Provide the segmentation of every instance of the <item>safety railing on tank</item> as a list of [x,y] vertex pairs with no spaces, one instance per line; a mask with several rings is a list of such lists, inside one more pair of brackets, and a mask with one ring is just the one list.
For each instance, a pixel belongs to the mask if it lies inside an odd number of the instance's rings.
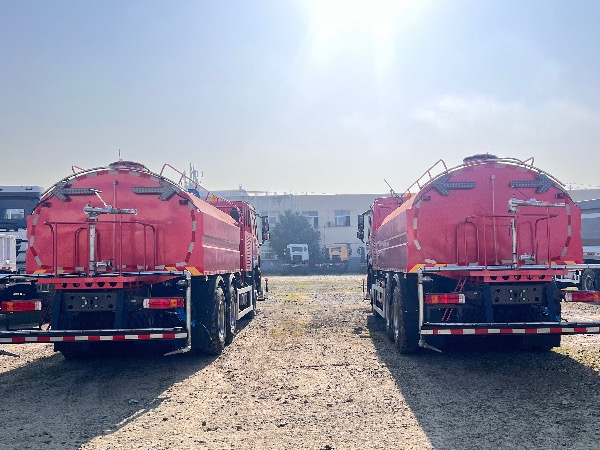
[[[238,211],[238,217],[242,218],[242,213],[240,209],[234,203],[229,200],[215,194],[210,191],[204,187],[195,180],[190,177],[184,172],[167,163],[165,163],[161,169],[159,176],[164,177],[163,173],[166,168],[169,168],[175,172],[180,175],[180,177],[176,184],[181,185],[184,180],[188,182],[188,186],[193,186],[193,190],[192,193],[198,193],[197,189],[199,188],[206,192],[206,196],[203,200],[207,202],[217,200],[221,200],[229,204]],[[198,198],[201,197],[197,194]]]
[[[517,269],[521,267],[546,263],[550,265],[552,261],[560,258],[551,256],[551,238],[549,220],[558,216],[558,214],[518,214],[516,215],[478,215],[468,216],[455,227],[456,262],[460,266],[467,266],[472,265],[486,268],[505,264],[505,260],[499,260],[503,255],[499,255],[497,228],[499,228],[497,221],[506,221],[509,226],[511,221],[515,220],[515,228],[518,232],[519,228],[531,224],[531,220],[523,220],[536,217],[529,247],[534,250],[532,254],[522,254],[523,242],[515,237],[515,244],[512,250],[510,266]],[[547,249],[546,260],[540,259],[539,250],[543,243]],[[546,220],[545,237],[538,230],[538,226]],[[492,225],[492,241],[488,242],[489,235],[487,231],[488,225]],[[475,261],[469,260],[469,252],[474,247]],[[493,252],[493,260],[487,251],[491,247]],[[467,232],[468,227],[475,231],[470,235]],[[478,219],[483,222],[479,225],[474,221]],[[469,236],[474,236],[474,239],[468,239]],[[540,242],[542,238],[546,238],[544,242]],[[480,237],[480,228],[483,230]],[[472,245],[468,246],[471,240]],[[461,255],[461,248],[464,253]]]
[[[106,266],[106,270],[99,270],[92,272],[89,262],[90,258],[89,243],[91,222],[84,223],[80,222],[46,222],[45,225],[49,227],[51,232],[52,260],[51,272],[55,276],[59,275],[59,267],[70,267],[65,264],[59,265],[59,251],[59,226],[74,226],[81,225],[74,231],[73,256],[72,261],[74,274],[90,276],[100,274],[110,274],[122,276],[124,271],[123,247],[125,243],[123,237],[123,226],[141,225],[143,232],[143,262],[144,270],[156,267],[158,256],[158,251],[156,227],[151,224],[135,221],[104,220],[92,223],[96,226],[95,243],[95,252],[93,261],[105,263],[111,261],[116,261],[116,271],[114,264]],[[99,250],[103,234],[97,227],[113,226],[112,237],[112,257],[103,260]],[[87,230],[88,234],[86,242],[88,246],[87,252],[82,252],[80,246],[80,233]],[[81,259],[84,253],[87,255],[87,261],[82,265]],[[151,233],[152,246],[149,246],[148,233]],[[108,270],[110,266],[114,270]],[[65,250],[61,246],[61,251]]]
[[[403,192],[402,196],[410,194],[412,190],[416,185],[420,191],[425,185],[429,183],[436,178],[448,172],[447,164],[441,159],[440,159],[430,167],[414,182]],[[442,171],[440,167],[440,171],[432,175],[434,169],[438,166],[444,166]]]

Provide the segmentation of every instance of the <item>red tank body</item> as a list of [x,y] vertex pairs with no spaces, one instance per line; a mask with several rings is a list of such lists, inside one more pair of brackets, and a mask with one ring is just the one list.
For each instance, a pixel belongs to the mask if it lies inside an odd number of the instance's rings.
[[[375,248],[373,266],[380,270],[415,272],[422,266],[504,266],[513,264],[513,250],[511,228],[511,219],[516,217],[517,237],[517,266],[556,263],[581,263],[583,258],[580,233],[581,227],[580,209],[557,181],[532,166],[509,160],[475,160],[449,171],[427,183],[423,188],[386,217],[380,227],[374,230],[372,241]],[[517,214],[508,213],[511,198],[528,201],[533,198],[539,202],[564,205],[544,208],[533,206],[520,206]]]
[[[107,168],[93,170],[65,179],[47,192],[29,219],[28,233],[31,244],[27,261],[27,273],[37,274],[57,271],[61,273],[86,273],[89,268],[89,252],[87,222],[88,216],[84,211],[85,206],[104,207],[102,200],[114,208],[135,209],[138,214],[101,214],[95,223],[97,238],[95,261],[100,262],[99,271],[129,272],[163,270],[188,270],[194,275],[209,275],[240,271],[239,230],[234,219],[161,176],[149,172],[144,166],[137,164],[116,163]],[[100,198],[93,192],[98,190]]]

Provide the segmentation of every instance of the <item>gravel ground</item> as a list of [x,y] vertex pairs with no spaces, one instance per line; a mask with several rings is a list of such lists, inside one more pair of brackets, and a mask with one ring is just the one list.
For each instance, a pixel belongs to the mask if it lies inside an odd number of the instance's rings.
[[[270,277],[270,299],[260,303],[257,318],[245,324],[233,343],[217,358],[182,355],[166,357],[143,350],[129,355],[69,362],[47,345],[5,345],[1,348],[20,354],[21,358],[0,357],[0,448],[7,449],[263,449],[413,449],[547,448],[594,449],[599,447],[600,343],[599,336],[566,336],[560,349],[550,352],[509,352],[487,351],[427,353],[410,356],[399,355],[386,337],[382,321],[374,319],[368,303],[362,300],[361,276]],[[568,318],[600,321],[600,305],[564,305]]]

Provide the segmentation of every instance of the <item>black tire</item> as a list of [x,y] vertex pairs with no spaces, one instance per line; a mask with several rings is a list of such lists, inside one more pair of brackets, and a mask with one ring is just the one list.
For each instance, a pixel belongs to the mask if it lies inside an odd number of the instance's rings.
[[238,315],[237,294],[234,284],[235,280],[233,276],[230,276],[227,281],[225,287],[226,309],[226,333],[225,344],[229,344],[232,342],[237,331],[237,320]]
[[403,354],[415,353],[418,349],[419,336],[418,335],[418,315],[415,310],[414,305],[415,302],[408,299],[404,287],[404,281],[399,279],[393,290],[393,303],[392,308],[393,314],[394,336],[394,342],[397,349]]
[[384,307],[384,311],[386,311],[386,315],[385,319],[386,325],[386,332],[388,337],[391,341],[395,341],[394,323],[394,319],[393,302],[394,304],[393,295],[393,286],[392,279],[388,279],[386,283],[385,292],[385,297],[384,301],[389,303],[387,308]]
[[254,279],[253,277],[252,284],[252,289],[251,293],[252,297],[251,299],[252,309],[250,313],[248,313],[247,318],[252,319],[256,317],[257,307],[257,295],[256,284]]
[[130,314],[127,318],[127,328],[139,329],[148,328],[152,328],[154,325],[154,317],[150,312],[146,311],[139,311]]
[[596,286],[596,274],[594,270],[590,269],[585,269],[582,274],[580,279],[581,289],[586,291],[591,290],[595,290]]
[[226,330],[226,303],[225,296],[222,285],[224,284],[221,276],[213,277],[207,282],[199,281],[192,285],[192,320],[194,323],[192,331],[192,350],[196,353],[205,353],[213,355],[217,355],[221,354],[225,346]]

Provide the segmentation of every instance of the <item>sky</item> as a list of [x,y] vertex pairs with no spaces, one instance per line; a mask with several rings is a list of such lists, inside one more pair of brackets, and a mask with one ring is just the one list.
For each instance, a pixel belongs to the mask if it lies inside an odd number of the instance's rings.
[[47,188],[72,172],[72,166],[88,168],[105,166],[120,158],[144,163],[151,171],[160,171],[165,162],[187,172],[190,163],[203,173],[203,185],[209,190],[238,189],[300,193],[376,193],[388,191],[384,178],[399,193],[407,188],[440,158],[449,166],[459,165],[465,156],[486,152],[522,160],[533,157],[536,165],[571,187],[600,187],[600,26],[600,2],[581,0],[177,0],[171,1],[141,0],[0,0],[0,149],[3,158],[0,185],[39,185]]

